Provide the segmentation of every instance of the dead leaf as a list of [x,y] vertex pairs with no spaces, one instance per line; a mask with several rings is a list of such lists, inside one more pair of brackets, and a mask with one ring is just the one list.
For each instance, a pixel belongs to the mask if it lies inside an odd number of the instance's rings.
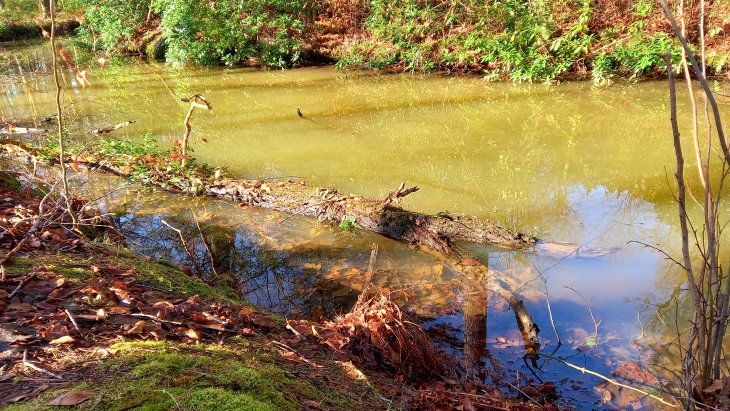
[[256,334],[254,331],[249,328],[243,328],[239,331],[239,335],[242,336],[249,337],[256,336]]
[[594,388],[600,395],[600,399],[601,403],[606,404],[610,402],[611,402],[613,396],[611,392],[604,387],[602,386],[595,386]]
[[319,410],[321,409],[319,404],[315,401],[311,400],[307,400],[302,403],[302,408],[305,410]]
[[61,395],[50,402],[49,405],[58,406],[74,406],[79,404],[91,398],[95,397],[97,393],[93,391],[72,391]]
[[72,66],[72,62],[71,57],[68,53],[64,48],[61,48],[58,52],[58,53],[63,59],[66,63],[67,65]]
[[134,326],[127,331],[127,334],[141,334],[144,330],[144,329],[146,322],[142,320],[135,322]]
[[67,335],[53,340],[48,343],[51,345],[56,345],[67,344],[72,343],[76,341],[73,337]]
[[720,379],[713,381],[713,383],[703,390],[706,393],[710,393],[717,392],[721,391],[724,387],[725,385],[725,381],[723,380],[718,380]]
[[185,335],[189,338],[197,340],[200,339],[198,332],[193,329],[188,329],[185,333]]
[[7,400],[7,403],[14,403],[22,401],[26,399],[35,397],[44,391],[51,387],[45,383],[29,392],[22,394],[16,396]]

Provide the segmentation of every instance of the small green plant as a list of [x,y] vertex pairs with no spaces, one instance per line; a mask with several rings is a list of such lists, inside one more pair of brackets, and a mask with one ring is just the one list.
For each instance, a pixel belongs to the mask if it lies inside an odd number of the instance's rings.
[[346,217],[340,222],[339,227],[342,231],[346,231],[351,232],[360,227],[357,225],[356,220],[352,217]]

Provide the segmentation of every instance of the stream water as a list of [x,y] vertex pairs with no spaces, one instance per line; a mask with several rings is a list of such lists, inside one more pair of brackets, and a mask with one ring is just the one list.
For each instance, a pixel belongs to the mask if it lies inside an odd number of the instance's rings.
[[[195,157],[241,177],[305,179],[312,186],[334,187],[343,192],[380,197],[403,182],[422,189],[404,200],[406,207],[419,211],[476,214],[552,242],[532,250],[515,252],[465,244],[492,267],[508,274],[542,331],[546,353],[555,350],[559,334],[562,344],[555,355],[608,376],[634,362],[679,367],[670,345],[675,337],[674,314],[687,304],[681,291],[677,305],[672,298],[684,280],[677,269],[661,254],[632,240],[676,254],[679,245],[676,207],[669,183],[674,165],[666,82],[621,83],[598,88],[584,82],[555,85],[488,83],[476,77],[448,77],[437,75],[386,75],[321,68],[269,71],[241,69],[179,69],[137,61],[128,64],[89,70],[90,87],[82,88],[67,70],[64,100],[76,133],[132,119],[137,123],[114,132],[113,137],[134,138],[150,133],[164,146],[180,137],[186,105],[179,100],[197,91],[212,101],[213,112],[196,111],[192,120]],[[153,256],[185,261],[175,233],[161,225],[162,218],[196,238],[192,210],[208,234],[222,269],[235,271],[252,302],[290,317],[330,317],[348,309],[362,288],[373,244],[378,244],[374,283],[386,290],[409,290],[406,307],[454,349],[475,360],[490,355],[505,367],[504,379],[518,385],[525,378],[559,383],[562,398],[580,408],[658,408],[659,403],[626,393],[556,361],[547,361],[540,370],[530,370],[522,360],[522,341],[512,313],[500,299],[467,288],[433,257],[371,234],[322,225],[310,219],[197,198],[183,198],[134,186],[119,187],[118,179],[95,179],[92,188],[113,191],[101,205],[114,214],[134,248]],[[43,119],[54,112],[52,80],[47,74],[48,55],[34,46],[0,48],[7,66],[1,79],[0,114],[6,119]],[[727,99],[719,101],[726,121],[730,122]],[[550,299],[554,332],[546,296]]]

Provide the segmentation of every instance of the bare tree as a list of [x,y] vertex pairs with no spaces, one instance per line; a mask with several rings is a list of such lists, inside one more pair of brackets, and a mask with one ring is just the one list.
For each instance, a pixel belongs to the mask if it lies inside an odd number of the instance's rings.
[[[681,27],[677,24],[672,10],[666,0],[660,0],[663,9],[682,47],[682,61],[693,110],[693,144],[700,180],[703,190],[701,200],[696,201],[702,213],[702,222],[700,226],[693,224],[688,211],[687,195],[688,187],[684,173],[684,161],[677,115],[674,69],[669,55],[664,55],[670,83],[670,110],[677,169],[675,174],[678,190],[677,199],[682,241],[682,267],[686,273],[694,310],[688,337],[683,348],[682,385],[688,396],[701,401],[703,390],[713,381],[721,378],[722,348],[728,317],[728,302],[730,295],[730,281],[725,274],[719,261],[719,250],[723,224],[720,215],[720,202],[724,195],[724,186],[730,164],[730,157],[718,107],[712,91],[707,82],[704,43],[704,27],[705,1],[701,0],[700,9],[700,40],[701,66],[690,48],[685,33],[683,2],[679,3],[679,15],[682,19]],[[705,127],[707,131],[704,156],[698,135],[697,112],[692,79],[689,72],[690,67],[703,90]],[[715,155],[713,148],[714,135],[722,150]],[[711,167],[720,168],[719,172],[711,174]],[[714,119],[714,125],[710,118],[710,106]],[[693,407],[695,403],[687,402],[686,407]],[[717,176],[714,182],[709,178],[713,175]]]
[[63,195],[65,199],[67,210],[71,217],[73,226],[77,224],[75,213],[72,207],[73,205],[72,200],[69,194],[67,171],[65,160],[65,145],[63,119],[63,112],[61,102],[61,97],[62,87],[59,79],[55,39],[55,0],[50,0],[50,12],[51,26],[50,41],[52,53],[52,67],[56,91],[55,100],[57,112],[58,140],[59,154],[59,163],[61,167],[61,174]]

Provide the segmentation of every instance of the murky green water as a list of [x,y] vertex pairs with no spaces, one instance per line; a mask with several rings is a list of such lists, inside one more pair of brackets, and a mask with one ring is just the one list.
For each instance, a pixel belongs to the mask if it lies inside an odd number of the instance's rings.
[[[138,63],[128,66],[90,70],[91,87],[81,88],[71,79],[64,96],[77,133],[131,119],[137,123],[115,132],[114,136],[135,138],[147,132],[159,137],[160,144],[169,145],[180,136],[186,107],[179,99],[199,91],[213,103],[213,112],[196,111],[192,122],[195,157],[214,165],[224,165],[237,176],[272,178],[302,178],[313,184],[378,197],[404,182],[422,189],[405,199],[405,206],[419,211],[478,214],[551,241],[564,242],[612,251],[598,257],[554,248],[528,252],[506,252],[483,247],[471,247],[493,267],[509,273],[529,304],[549,348],[556,344],[543,297],[548,290],[564,356],[579,355],[578,363],[610,373],[622,359],[646,360],[644,346],[663,351],[671,334],[664,323],[672,313],[668,298],[682,281],[677,270],[656,252],[629,241],[641,241],[671,252],[678,251],[676,209],[668,182],[675,166],[668,117],[667,84],[658,81],[597,88],[586,82],[558,85],[492,84],[473,77],[444,77],[437,75],[382,75],[317,68],[277,71],[174,69],[162,65]],[[468,331],[462,315],[484,317],[485,296],[472,294],[432,258],[365,232],[345,233],[306,219],[264,211],[242,210],[226,203],[121,190],[107,200],[137,247],[155,255],[184,259],[173,234],[160,227],[160,217],[174,222],[196,236],[189,209],[194,209],[214,240],[218,255],[225,255],[225,267],[240,274],[253,302],[290,315],[327,315],[344,310],[364,284],[354,268],[367,269],[372,243],[379,244],[376,284],[389,289],[413,289],[410,308],[430,325],[439,325],[457,337]],[[0,115],[9,118],[44,118],[53,112],[50,78],[36,72],[45,68],[27,55],[18,60],[26,75],[5,77]],[[487,347],[510,366],[526,372],[519,359],[520,339],[512,315],[494,298],[485,325]],[[598,406],[593,380],[566,390],[565,395],[587,408]],[[548,380],[583,380],[556,363],[547,365],[541,377]],[[589,300],[598,325],[599,344],[593,344],[594,325],[585,302]],[[624,407],[626,399],[617,396],[611,406]],[[723,113],[730,113],[727,99],[720,101]]]

